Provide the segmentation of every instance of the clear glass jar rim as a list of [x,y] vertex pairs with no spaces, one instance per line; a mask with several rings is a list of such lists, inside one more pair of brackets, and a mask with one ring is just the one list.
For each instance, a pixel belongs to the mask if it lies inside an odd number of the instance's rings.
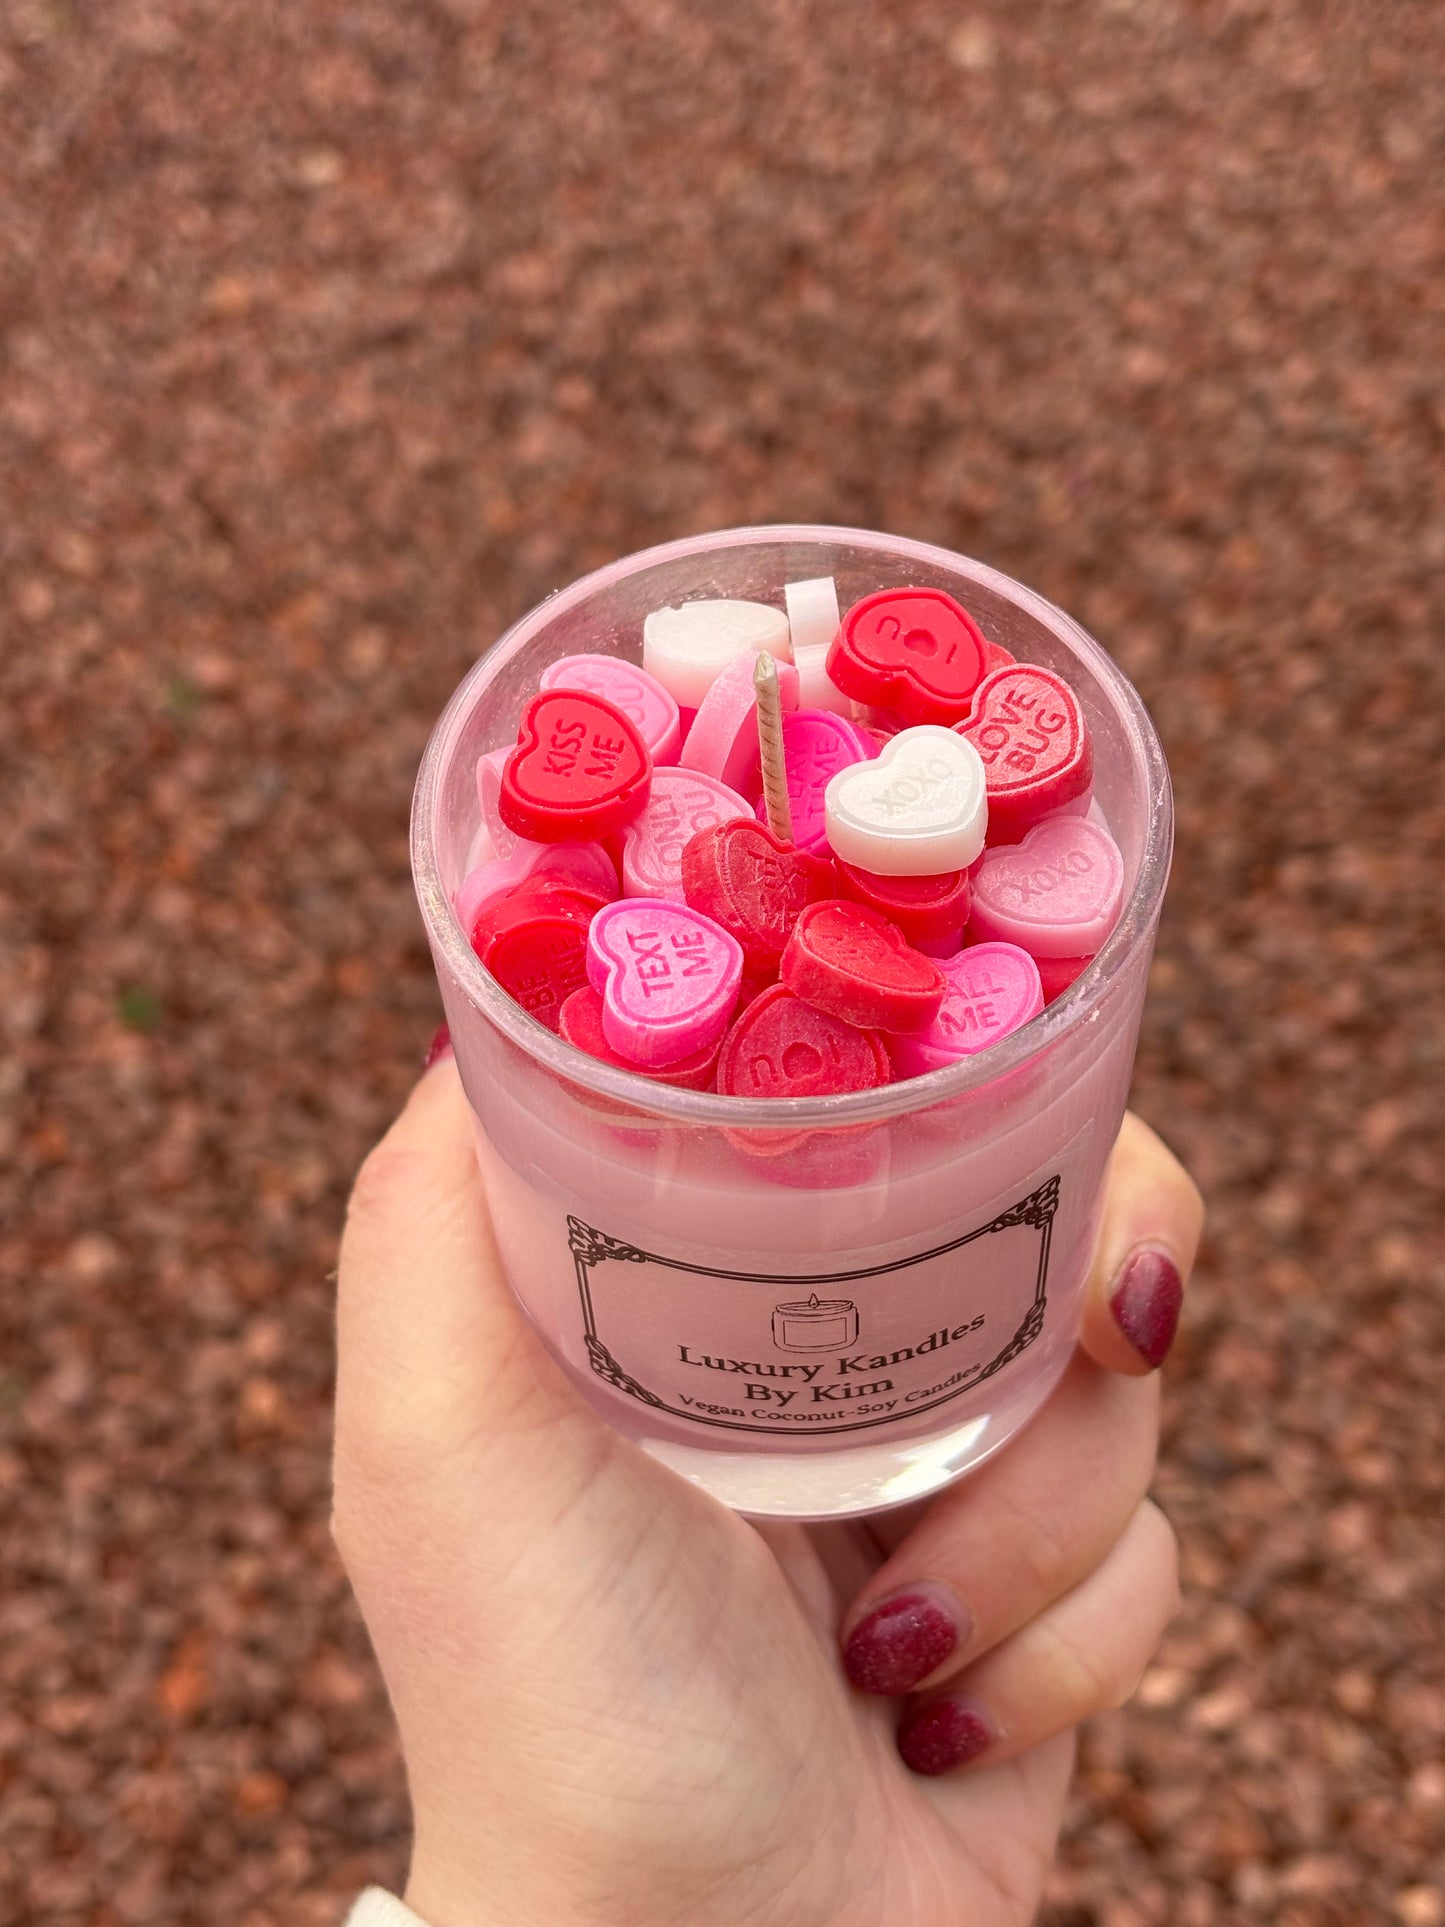
[[[584,576],[530,609],[480,658],[454,692],[430,737],[418,772],[411,817],[411,859],[417,894],[432,946],[479,1012],[541,1067],[578,1087],[679,1123],[769,1129],[832,1128],[887,1119],[972,1093],[1012,1073],[1091,1021],[1113,983],[1149,941],[1167,882],[1172,845],[1172,797],[1163,749],[1140,697],[1107,652],[1067,614],[1019,582],[984,564],[934,545],[878,532],[823,525],[767,525],[710,532],[637,551]],[[463,729],[499,671],[555,616],[633,574],[705,551],[786,544],[844,546],[902,556],[973,579],[1059,634],[1085,660],[1111,699],[1145,781],[1147,821],[1136,879],[1111,936],[1076,982],[1020,1032],[955,1065],[869,1091],[819,1098],[745,1099],[668,1087],[586,1056],[524,1012],[486,972],[458,922],[440,875],[436,839],[445,775]]]

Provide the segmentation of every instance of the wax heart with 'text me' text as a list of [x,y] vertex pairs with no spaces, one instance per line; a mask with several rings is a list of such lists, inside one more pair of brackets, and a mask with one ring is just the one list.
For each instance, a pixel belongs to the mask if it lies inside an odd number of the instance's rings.
[[707,917],[685,905],[661,899],[632,898],[607,905],[593,917],[587,938],[587,972],[590,983],[603,994],[603,1030],[614,1050],[644,1065],[666,1065],[710,1046],[721,1035],[736,1005],[744,957],[736,940]]

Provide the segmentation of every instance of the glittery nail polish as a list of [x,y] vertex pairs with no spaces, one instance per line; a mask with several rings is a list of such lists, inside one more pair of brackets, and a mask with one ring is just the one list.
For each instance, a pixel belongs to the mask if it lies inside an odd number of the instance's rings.
[[904,1693],[935,1670],[954,1650],[967,1629],[959,1625],[959,1616],[931,1594],[905,1591],[879,1604],[849,1635],[843,1651],[843,1666],[850,1683],[861,1691],[883,1695]]
[[1183,1297],[1183,1282],[1177,1266],[1167,1254],[1154,1248],[1135,1251],[1118,1272],[1109,1299],[1110,1309],[1123,1335],[1152,1369],[1161,1366],[1175,1338]]

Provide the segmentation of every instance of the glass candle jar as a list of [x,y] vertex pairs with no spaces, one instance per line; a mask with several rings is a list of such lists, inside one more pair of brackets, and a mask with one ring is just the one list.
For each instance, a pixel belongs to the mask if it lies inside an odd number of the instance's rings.
[[[415,878],[507,1277],[543,1343],[583,1397],[642,1449],[751,1516],[821,1520],[865,1513],[925,1497],[996,1451],[1044,1402],[1072,1352],[1105,1166],[1124,1108],[1171,846],[1171,796],[1161,747],[1136,692],[1104,651],[1068,617],[1033,592],[982,564],[925,544],[848,528],[764,526],[693,537],[626,557],[572,584],[523,617],[486,653],[454,694],[428,745],[416,787],[411,838]],[[514,739],[520,711],[552,660],[585,650],[640,662],[643,618],[653,609],[706,595],[780,603],[785,582],[832,575],[842,609],[880,587],[928,584],[955,596],[993,642],[1064,675],[1080,699],[1094,742],[1094,798],[1122,851],[1127,885],[1118,924],[1088,968],[1041,1016],[990,1049],[948,1067],[870,1091],[815,1099],[749,1100],[662,1086],[577,1052],[512,1002],[480,964],[452,907],[479,824],[477,759]]]

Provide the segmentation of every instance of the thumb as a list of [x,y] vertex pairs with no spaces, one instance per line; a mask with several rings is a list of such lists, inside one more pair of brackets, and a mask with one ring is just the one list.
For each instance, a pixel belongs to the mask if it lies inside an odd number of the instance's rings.
[[[493,1576],[528,1563],[542,1522],[553,1527],[583,1515],[600,1534],[679,1485],[597,1417],[546,1353],[506,1283],[495,1244],[465,1100],[454,1062],[445,1059],[424,1075],[399,1118],[361,1166],[350,1203],[339,1259],[332,1527],[365,1608],[379,1585],[405,1584],[413,1597],[432,1580],[445,1590],[482,1546]],[[575,1545],[579,1580],[586,1568],[585,1546]]]

